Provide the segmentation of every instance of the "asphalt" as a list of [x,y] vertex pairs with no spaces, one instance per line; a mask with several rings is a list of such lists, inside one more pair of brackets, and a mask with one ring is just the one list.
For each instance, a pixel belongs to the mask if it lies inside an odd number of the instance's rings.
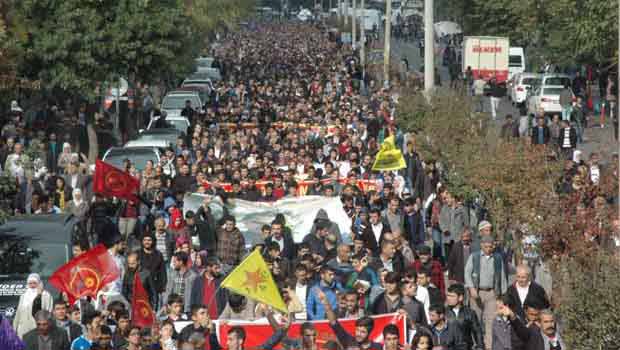
[[[581,150],[583,157],[587,157],[593,152],[598,152],[604,162],[608,161],[613,153],[620,153],[620,144],[614,139],[612,122],[609,117],[605,118],[605,127],[600,128],[600,115],[591,115],[588,121],[588,126],[584,131],[584,142],[578,145],[577,149]],[[392,54],[392,62],[399,62],[404,56],[409,61],[409,70],[419,70],[423,65],[424,58],[419,55],[419,48],[417,42],[405,42],[397,39],[393,39],[391,44]],[[519,116],[519,110],[505,97],[500,103],[498,113],[498,120],[496,120],[496,127],[500,128],[503,121],[502,116],[509,114],[515,116]],[[450,81],[447,67],[441,65],[441,55],[436,55],[435,61],[441,77],[441,81],[445,83]],[[490,102],[487,98],[485,110],[490,112]],[[595,103],[599,100],[598,96],[594,96]]]

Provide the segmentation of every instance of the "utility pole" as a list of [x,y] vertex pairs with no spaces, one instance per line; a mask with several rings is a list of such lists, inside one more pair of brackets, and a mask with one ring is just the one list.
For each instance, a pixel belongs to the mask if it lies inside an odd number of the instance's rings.
[[352,47],[354,51],[356,47],[356,0],[352,0]]
[[[620,37],[619,35],[618,42],[618,57],[619,59],[617,73],[617,80],[618,78],[617,84],[616,91],[620,93]],[[620,0],[618,2],[618,31],[620,35],[620,4]],[[618,96],[616,96],[616,108],[614,112],[617,113],[620,111],[620,101],[618,100]],[[620,116],[615,113],[617,121],[619,130],[620,130]],[[620,175],[620,156],[619,155],[618,171]],[[620,205],[618,211],[618,219],[620,219]],[[620,199],[620,185],[618,188],[618,194]],[[620,155],[620,148],[619,144],[618,154]],[[613,124],[613,118],[612,121]]]
[[337,19],[338,27],[340,22],[341,16],[341,0],[337,0]]
[[433,16],[434,7],[433,0],[425,0],[424,9],[424,18],[425,40],[424,65],[424,87],[426,92],[430,92],[434,87],[435,76],[434,67],[435,60],[434,57],[434,38],[433,25],[434,21]]
[[385,23],[384,46],[384,58],[383,56],[384,63],[384,67],[383,71],[384,75],[384,87],[389,87],[389,78],[390,56],[391,30],[391,17],[392,7],[391,0],[386,0]]
[[348,25],[348,6],[349,0],[344,0],[344,24],[345,26]]
[[361,7],[361,12],[360,35],[360,62],[362,69],[362,76],[364,79],[365,75],[365,60],[366,62],[365,53],[366,38],[365,33],[365,0],[361,0],[360,9]]

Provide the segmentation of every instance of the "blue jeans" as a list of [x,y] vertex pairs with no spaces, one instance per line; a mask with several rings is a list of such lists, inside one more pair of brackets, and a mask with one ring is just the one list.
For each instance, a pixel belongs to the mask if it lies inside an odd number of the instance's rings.
[[563,106],[562,109],[562,120],[570,120],[570,115],[572,110],[572,106]]

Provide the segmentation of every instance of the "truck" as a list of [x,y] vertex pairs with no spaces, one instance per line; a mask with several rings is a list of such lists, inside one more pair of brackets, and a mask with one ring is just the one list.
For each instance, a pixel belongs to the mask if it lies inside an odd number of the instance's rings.
[[487,81],[494,77],[499,84],[505,85],[509,77],[509,39],[505,37],[479,36],[465,36],[463,43],[463,50],[462,71],[466,72],[467,68],[471,67],[474,79],[481,78]]

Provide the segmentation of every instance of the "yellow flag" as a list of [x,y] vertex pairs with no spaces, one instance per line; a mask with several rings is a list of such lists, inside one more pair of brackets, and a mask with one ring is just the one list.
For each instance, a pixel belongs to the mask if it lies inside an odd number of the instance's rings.
[[288,309],[281,296],[270,271],[266,263],[260,253],[260,249],[256,249],[249,255],[226,277],[221,286],[239,294],[271,306],[278,310],[288,313]]
[[371,170],[382,171],[398,170],[401,169],[406,168],[406,163],[404,158],[400,150],[396,148],[395,143],[394,136],[388,136],[381,145],[381,148],[377,154],[376,159]]

